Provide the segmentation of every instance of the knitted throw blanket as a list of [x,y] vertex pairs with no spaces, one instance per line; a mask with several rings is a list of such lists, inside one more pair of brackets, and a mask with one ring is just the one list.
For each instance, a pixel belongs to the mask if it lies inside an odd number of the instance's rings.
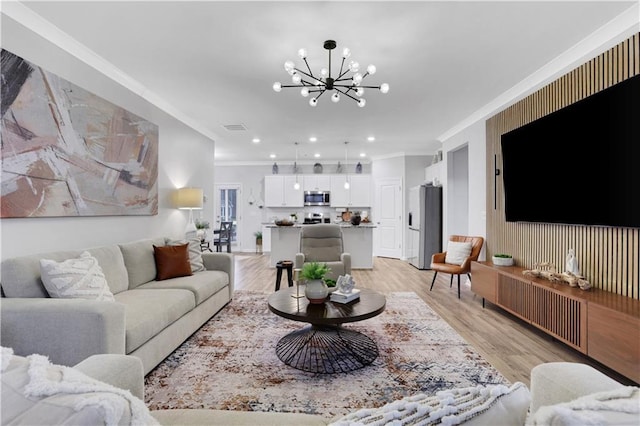
[[[127,409],[131,416],[131,425],[155,425],[159,424],[150,414],[144,402],[134,396],[130,392],[96,380],[70,367],[51,364],[47,357],[35,354],[26,357],[29,361],[28,373],[30,382],[25,386],[25,396],[30,398],[37,397],[46,397],[59,394],[78,395],[73,407],[77,412],[88,406],[94,406],[103,416],[106,425],[117,425]],[[12,349],[2,347],[2,372],[8,366],[13,355]]]

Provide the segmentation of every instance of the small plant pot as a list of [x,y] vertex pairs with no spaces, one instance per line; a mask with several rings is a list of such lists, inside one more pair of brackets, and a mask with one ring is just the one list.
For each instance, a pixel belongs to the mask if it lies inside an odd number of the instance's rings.
[[499,257],[493,256],[492,259],[492,263],[497,266],[512,266],[514,265],[514,261],[512,257]]

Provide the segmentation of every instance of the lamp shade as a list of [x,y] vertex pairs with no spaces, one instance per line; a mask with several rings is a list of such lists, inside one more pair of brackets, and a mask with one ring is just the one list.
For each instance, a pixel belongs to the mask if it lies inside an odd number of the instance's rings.
[[176,202],[179,209],[202,209],[203,205],[203,189],[199,188],[181,188],[177,190]]

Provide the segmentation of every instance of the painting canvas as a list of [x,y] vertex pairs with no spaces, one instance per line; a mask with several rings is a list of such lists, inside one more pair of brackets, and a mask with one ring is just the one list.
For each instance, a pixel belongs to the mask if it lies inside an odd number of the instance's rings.
[[158,126],[83,89],[3,49],[1,55],[2,98],[1,103],[1,193],[0,206],[2,218],[126,215],[156,215],[158,208]]

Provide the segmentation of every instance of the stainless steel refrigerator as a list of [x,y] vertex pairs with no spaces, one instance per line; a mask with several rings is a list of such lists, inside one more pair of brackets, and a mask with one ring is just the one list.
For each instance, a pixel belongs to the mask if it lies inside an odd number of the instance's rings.
[[409,198],[408,228],[409,238],[407,249],[408,262],[419,269],[430,269],[431,258],[434,253],[442,252],[442,187],[429,185],[420,185],[410,189]]

